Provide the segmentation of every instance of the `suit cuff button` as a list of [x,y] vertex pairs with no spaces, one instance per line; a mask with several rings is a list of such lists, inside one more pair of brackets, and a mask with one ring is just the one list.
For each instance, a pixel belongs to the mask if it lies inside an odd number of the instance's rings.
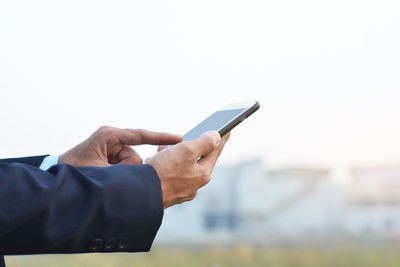
[[89,245],[89,248],[88,248],[90,252],[97,252],[102,250],[103,244],[103,240],[99,238],[95,238]]
[[121,251],[125,251],[128,247],[128,240],[126,239],[121,239],[118,244],[117,247],[118,250]]
[[105,244],[104,247],[104,251],[110,251],[114,250],[117,244],[117,239],[113,237],[114,238],[109,239]]

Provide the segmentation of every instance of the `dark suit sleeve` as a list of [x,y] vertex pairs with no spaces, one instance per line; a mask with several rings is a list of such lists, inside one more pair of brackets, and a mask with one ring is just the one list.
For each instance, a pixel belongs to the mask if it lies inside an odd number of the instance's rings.
[[31,165],[37,167],[39,167],[43,161],[46,156],[49,156],[47,155],[43,155],[41,156],[34,156],[28,157],[14,158],[0,159],[0,162],[7,163],[21,163]]
[[116,165],[109,167],[75,167],[63,164],[53,166],[47,172],[28,165],[16,163],[0,163],[0,255],[54,253],[112,252],[120,251],[133,252],[149,250],[161,223],[163,215],[163,207],[160,181],[154,169],[149,165]]

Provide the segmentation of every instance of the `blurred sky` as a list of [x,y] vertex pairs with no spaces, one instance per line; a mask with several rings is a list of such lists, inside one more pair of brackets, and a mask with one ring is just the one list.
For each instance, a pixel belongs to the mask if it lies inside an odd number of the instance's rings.
[[[76,144],[102,125],[169,131],[183,134],[219,107],[230,102],[256,100],[261,102],[261,109],[236,129],[221,159],[223,164],[261,156],[269,167],[296,164],[320,165],[351,164],[376,164],[400,162],[400,1],[356,1],[352,0],[324,1],[114,1],[0,0],[0,157],[62,152]],[[148,148],[138,148],[146,156],[155,151]]]

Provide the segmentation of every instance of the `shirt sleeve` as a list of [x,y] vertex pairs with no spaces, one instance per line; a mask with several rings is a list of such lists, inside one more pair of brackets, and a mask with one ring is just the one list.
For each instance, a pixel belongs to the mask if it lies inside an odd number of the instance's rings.
[[47,170],[53,166],[58,164],[58,160],[60,156],[61,155],[49,155],[44,158],[39,168],[42,170],[46,171]]

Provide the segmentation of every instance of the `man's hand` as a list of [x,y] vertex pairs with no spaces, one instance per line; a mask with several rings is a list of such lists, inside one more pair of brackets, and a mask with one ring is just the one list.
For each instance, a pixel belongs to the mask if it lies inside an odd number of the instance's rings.
[[143,161],[136,151],[131,148],[132,145],[150,144],[155,145],[164,145],[175,144],[182,141],[182,136],[165,133],[160,133],[137,129],[121,129],[105,126],[101,127],[86,140],[60,156],[58,163],[64,163],[76,166],[99,166],[103,167],[112,165],[113,164],[142,164]]
[[199,188],[207,184],[211,178],[212,171],[221,152],[225,144],[229,137],[229,133],[222,138],[216,131],[209,131],[201,136],[196,140],[183,142],[172,147],[164,149],[160,148],[160,152],[156,154],[152,157],[146,160],[146,163],[151,165],[156,171],[160,179],[163,197],[164,209],[176,204],[191,200],[195,197]]

